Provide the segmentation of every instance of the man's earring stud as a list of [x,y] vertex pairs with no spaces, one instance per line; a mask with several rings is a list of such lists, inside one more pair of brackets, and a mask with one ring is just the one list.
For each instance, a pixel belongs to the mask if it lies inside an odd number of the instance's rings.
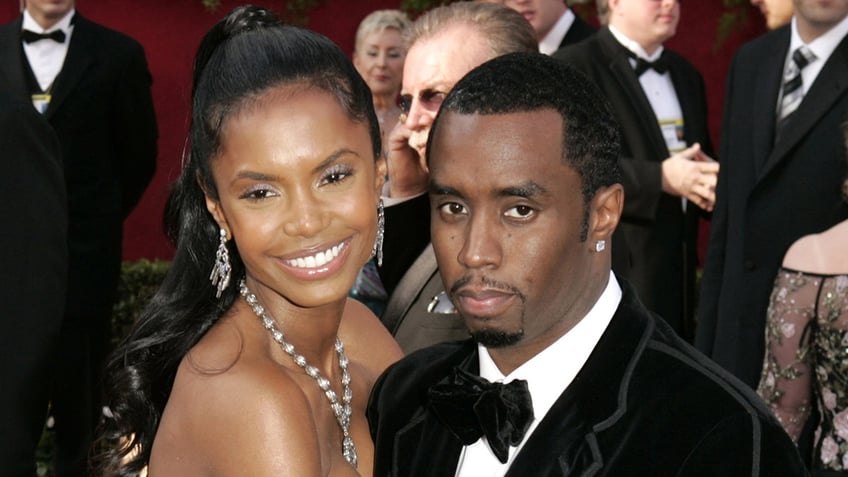
[[601,252],[605,250],[606,244],[605,240],[597,240],[594,248],[595,252]]

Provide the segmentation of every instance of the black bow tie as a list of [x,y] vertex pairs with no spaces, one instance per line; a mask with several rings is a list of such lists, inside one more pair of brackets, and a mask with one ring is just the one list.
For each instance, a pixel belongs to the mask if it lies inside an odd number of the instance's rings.
[[649,69],[654,69],[657,73],[662,74],[666,73],[668,70],[668,63],[666,59],[662,56],[656,60],[652,62],[641,58],[636,59],[637,63],[635,67],[635,73],[639,78],[643,73]]
[[489,446],[502,464],[507,462],[509,446],[517,446],[522,440],[534,417],[531,397],[525,380],[515,380],[507,384],[489,382],[477,376],[455,368],[452,374],[430,388],[428,392],[431,407],[436,415],[464,445],[472,444],[485,435]]
[[59,43],[64,43],[66,37],[64,32],[61,30],[56,30],[52,32],[43,34],[34,32],[29,30],[22,30],[22,40],[26,43],[32,43],[44,39],[50,39],[55,41]]
[[666,58],[664,53],[660,55],[660,57],[654,61],[649,61],[636,55],[636,54],[622,45],[622,49],[624,50],[628,57],[634,59],[636,63],[634,70],[637,78],[649,69],[652,69],[658,73],[663,74],[667,72],[669,68],[668,61]]

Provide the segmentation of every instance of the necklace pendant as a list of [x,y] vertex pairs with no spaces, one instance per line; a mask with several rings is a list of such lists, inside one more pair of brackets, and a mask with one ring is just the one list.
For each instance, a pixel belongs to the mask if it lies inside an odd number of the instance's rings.
[[345,459],[356,469],[358,460],[355,445],[351,437],[346,435],[343,440],[343,454]]

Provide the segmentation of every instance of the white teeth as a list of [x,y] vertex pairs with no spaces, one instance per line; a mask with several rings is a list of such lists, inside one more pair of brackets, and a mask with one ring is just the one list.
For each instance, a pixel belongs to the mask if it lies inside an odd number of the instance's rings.
[[286,260],[287,264],[293,267],[300,268],[313,268],[320,267],[331,261],[338,256],[338,255],[342,250],[345,244],[339,244],[323,252],[319,252],[312,256],[302,257],[290,260]]

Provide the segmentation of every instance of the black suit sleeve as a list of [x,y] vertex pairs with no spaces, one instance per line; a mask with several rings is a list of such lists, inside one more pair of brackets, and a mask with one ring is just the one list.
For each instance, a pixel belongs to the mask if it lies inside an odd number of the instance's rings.
[[684,464],[675,475],[683,477],[693,477],[697,476],[710,477],[716,476],[731,477],[802,477],[808,475],[796,448],[777,423],[772,419],[759,419],[746,413],[741,413],[735,416],[729,416],[717,424],[698,444],[688,455]]
[[[698,319],[698,327],[695,339],[695,345],[702,352],[709,356],[713,355],[716,329],[718,322],[718,303],[721,290],[725,259],[725,244],[727,235],[728,197],[729,191],[727,185],[727,169],[733,166],[724,160],[719,171],[716,189],[716,203],[711,216],[710,233],[702,276],[697,315]],[[731,64],[727,80],[724,113],[722,124],[730,124],[729,118],[733,116],[733,95],[734,73],[738,59],[738,55]],[[729,141],[725,138],[727,131],[723,129],[721,143],[721,157],[727,157],[728,152],[726,147]]]
[[116,151],[122,151],[123,156],[119,162],[122,191],[122,213],[125,218],[135,207],[154,174],[156,165],[158,132],[151,90],[152,80],[145,57],[144,49],[138,43],[132,42],[132,47],[127,54],[127,61],[114,97],[114,122],[116,134]]
[[4,225],[0,237],[0,301],[2,305],[0,343],[0,371],[5,389],[0,395],[0,422],[4,423],[0,436],[0,468],[9,475],[33,475],[34,454],[45,420],[51,371],[51,356],[54,351],[64,308],[67,273],[67,204],[59,143],[52,129],[30,104],[0,93],[0,221]]

